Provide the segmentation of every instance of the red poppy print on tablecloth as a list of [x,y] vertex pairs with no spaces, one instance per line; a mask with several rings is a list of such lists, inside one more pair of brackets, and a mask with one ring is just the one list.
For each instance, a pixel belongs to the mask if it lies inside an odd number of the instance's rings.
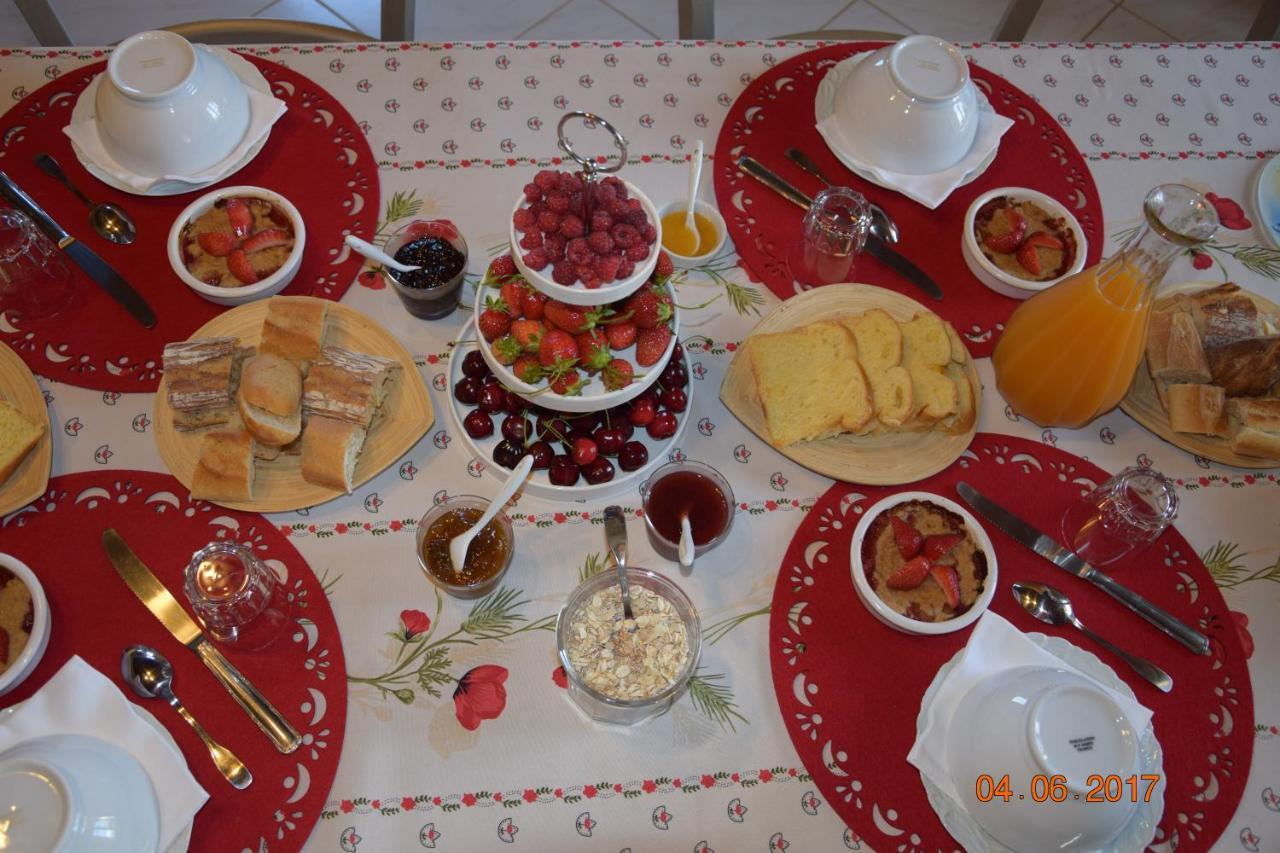
[[471,670],[462,676],[454,693],[455,713],[460,724],[469,731],[477,730],[482,720],[498,718],[505,708],[507,696],[504,684],[509,674],[505,667],[494,665],[482,665]]
[[1247,230],[1252,228],[1252,224],[1245,214],[1241,205],[1231,199],[1209,192],[1205,196],[1213,206],[1219,218],[1221,225],[1231,230]]
[[427,614],[420,610],[406,609],[401,612],[400,619],[406,641],[416,636],[427,633],[430,629],[431,619]]
[[552,675],[552,680],[555,685],[563,689],[567,689],[567,675],[563,665],[554,668]]

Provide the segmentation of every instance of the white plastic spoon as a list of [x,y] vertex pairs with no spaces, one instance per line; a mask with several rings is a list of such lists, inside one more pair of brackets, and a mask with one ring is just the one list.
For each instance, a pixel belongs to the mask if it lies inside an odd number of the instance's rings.
[[353,235],[347,235],[344,239],[346,244],[360,254],[367,258],[398,272],[410,272],[421,268],[416,265],[407,265],[397,261],[376,246]]
[[678,547],[678,555],[680,564],[684,567],[692,567],[694,560],[694,545],[690,522],[687,514],[681,515],[681,535]]
[[514,469],[498,493],[491,501],[487,510],[472,527],[452,539],[449,545],[451,562],[455,572],[462,572],[470,544],[476,536],[505,506],[509,499],[525,481],[533,468],[533,455],[526,455]]
[[701,240],[694,216],[694,211],[702,167],[704,147],[702,140],[697,141],[690,165],[687,203],[682,229],[671,235],[668,244],[672,251],[688,257],[697,256]]

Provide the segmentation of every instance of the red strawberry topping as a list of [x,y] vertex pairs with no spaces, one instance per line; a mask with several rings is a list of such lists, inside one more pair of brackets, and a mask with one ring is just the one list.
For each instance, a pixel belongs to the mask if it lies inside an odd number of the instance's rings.
[[249,261],[245,252],[241,249],[235,249],[228,257],[227,262],[229,271],[240,281],[244,284],[255,284],[258,280],[258,275]]
[[899,553],[904,560],[909,560],[919,555],[925,538],[908,522],[896,516],[890,516],[896,543]]
[[245,239],[241,247],[247,254],[273,247],[286,245],[293,240],[285,230],[272,228],[260,231]]
[[960,605],[960,588],[958,574],[954,567],[935,565],[930,567],[929,571],[942,589],[946,598],[948,606],[953,610]]
[[248,204],[244,199],[232,197],[224,200],[224,207],[230,222],[233,234],[237,237],[243,238],[251,232],[253,225],[253,216]]
[[204,252],[216,257],[225,257],[238,247],[240,242],[233,234],[226,232],[202,232],[197,237],[197,241]]
[[886,580],[887,586],[892,589],[901,590],[915,589],[929,576],[932,567],[928,559],[921,555],[907,561]]

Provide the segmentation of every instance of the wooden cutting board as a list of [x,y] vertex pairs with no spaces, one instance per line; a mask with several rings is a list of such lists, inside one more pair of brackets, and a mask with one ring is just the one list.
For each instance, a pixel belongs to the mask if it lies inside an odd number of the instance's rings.
[[0,516],[13,512],[41,496],[46,489],[51,469],[52,443],[48,413],[45,399],[28,367],[15,352],[4,343],[0,343],[0,396],[7,400],[29,420],[43,427],[43,435],[10,477],[0,484]]

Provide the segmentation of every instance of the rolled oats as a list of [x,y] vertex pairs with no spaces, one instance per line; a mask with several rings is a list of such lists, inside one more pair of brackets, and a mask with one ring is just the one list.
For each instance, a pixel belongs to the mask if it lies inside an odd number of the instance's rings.
[[680,615],[669,600],[648,589],[635,585],[630,588],[634,620],[624,620],[620,588],[612,585],[593,594],[571,617],[567,654],[578,679],[595,690],[614,699],[633,700],[653,697],[672,685],[684,669],[690,653],[688,635]]

